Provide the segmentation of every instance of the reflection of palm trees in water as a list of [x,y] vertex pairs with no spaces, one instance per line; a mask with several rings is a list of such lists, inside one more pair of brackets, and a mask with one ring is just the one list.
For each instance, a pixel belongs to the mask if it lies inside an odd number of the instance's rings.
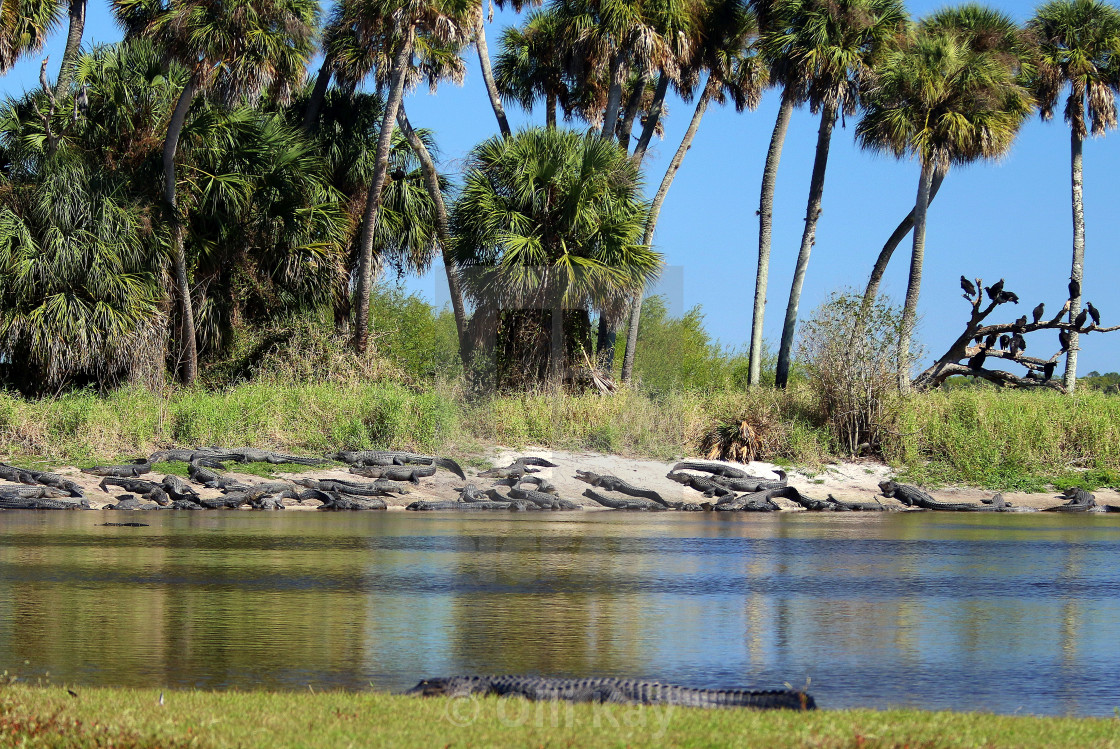
[[[1085,634],[1083,605],[1079,599],[1071,595],[1063,596],[1061,607],[1061,618],[1059,688],[1062,712],[1075,715],[1082,705],[1077,697],[1083,675],[1079,655],[1079,641]],[[1061,573],[1058,577],[1059,588],[1084,578],[1083,552],[1076,532],[1085,528],[1077,528],[1064,539],[1064,555]]]

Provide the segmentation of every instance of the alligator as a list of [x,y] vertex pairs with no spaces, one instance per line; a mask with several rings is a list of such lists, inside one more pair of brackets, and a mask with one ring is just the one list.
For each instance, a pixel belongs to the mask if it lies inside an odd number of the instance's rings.
[[340,492],[354,495],[375,496],[397,494],[407,494],[412,491],[396,481],[377,480],[372,483],[362,483],[331,479],[325,479],[319,480],[307,478],[295,480],[295,483],[306,488],[329,492]]
[[12,494],[0,493],[0,509],[19,510],[71,510],[92,509],[89,502],[84,499],[78,501],[41,497],[24,497]]
[[981,502],[988,507],[980,508],[985,511],[1008,513],[1036,512],[1034,508],[1017,507],[1012,505],[1006,501],[1001,493],[997,493],[991,499],[982,499]]
[[830,494],[823,500],[808,497],[791,486],[769,490],[770,498],[780,497],[791,501],[810,511],[843,512],[855,512],[888,511],[888,508],[877,501],[873,503],[858,503],[841,501]]
[[174,510],[202,510],[207,509],[202,505],[194,501],[181,499],[172,501],[170,504],[162,507],[159,509]]
[[162,481],[162,487],[173,500],[189,500],[193,501],[199,496],[197,492],[178,476],[172,475],[166,475]]
[[554,485],[546,479],[536,476],[523,476],[519,478],[508,478],[498,482],[498,485],[513,487],[519,487],[525,483],[532,485],[537,491],[554,495],[558,495],[558,491]]
[[1063,491],[1061,496],[1069,500],[1066,504],[1045,509],[1046,512],[1089,512],[1097,509],[1097,504],[1094,495],[1082,489],[1070,487]]
[[721,498],[713,508],[717,511],[772,512],[781,510],[779,506],[771,500],[771,489]]
[[70,497],[69,493],[52,487],[33,485],[29,486],[25,485],[0,487],[0,494],[4,495],[10,498],[33,499],[48,499]]
[[476,487],[472,484],[469,484],[457,490],[460,494],[459,502],[467,503],[475,503],[488,501]]
[[117,503],[106,505],[105,509],[110,510],[119,510],[123,511],[128,510],[152,510],[161,509],[160,505],[153,502],[143,502],[132,494],[123,494],[116,497]]
[[435,474],[437,468],[433,465],[426,467],[404,466],[372,466],[356,465],[349,468],[349,473],[365,477],[395,481],[407,481],[414,484],[420,484],[419,478],[429,477]]
[[601,475],[586,471],[577,470],[575,478],[589,484],[593,487],[598,487],[610,491],[618,492],[630,496],[650,500],[667,508],[672,506],[657,491],[636,487],[621,479],[610,475]]
[[22,484],[44,486],[66,492],[66,496],[77,497],[84,497],[83,489],[80,485],[57,474],[29,469],[22,469],[0,463],[0,479]]
[[398,451],[342,451],[329,454],[328,458],[352,465],[381,466],[408,465],[406,464],[432,465],[444,468],[465,480],[465,475],[458,463],[451,459]]
[[80,469],[84,473],[97,476],[126,478],[130,477],[134,478],[151,472],[152,466],[147,458],[135,459],[132,463],[125,465],[103,466],[95,466],[90,468]]
[[224,492],[241,491],[250,488],[247,484],[235,478],[223,476],[205,468],[197,462],[190,462],[188,466],[188,473],[191,480],[205,487],[213,489],[219,489]]
[[774,472],[780,477],[776,480],[750,476],[742,478],[728,478],[714,475],[710,480],[715,483],[737,492],[746,492],[751,493],[784,487],[788,485],[788,479],[785,471],[778,469]]
[[233,492],[219,497],[210,498],[204,497],[200,497],[197,501],[199,504],[208,509],[237,509],[244,504],[249,503],[252,499],[247,495],[240,492]]
[[271,496],[262,498],[253,504],[253,509],[258,510],[267,511],[284,510],[285,506],[280,498]]
[[281,453],[248,447],[225,448],[212,446],[192,452],[192,460],[199,459],[206,459],[222,462],[229,461],[243,463],[295,464],[307,466],[320,466],[329,462],[323,459]]
[[107,477],[100,482],[99,487],[103,491],[108,492],[107,486],[118,486],[126,491],[139,494],[144,498],[155,502],[161,505],[169,505],[172,500],[162,485],[151,481],[137,478]]
[[692,461],[682,461],[673,466],[672,471],[691,470],[704,472],[727,478],[752,478],[748,473],[743,470],[717,463],[712,462]]
[[517,480],[529,474],[538,473],[539,469],[532,468],[521,462],[515,462],[510,465],[505,467],[488,469],[477,474],[479,477]]
[[98,524],[102,526],[119,527],[149,527],[148,524],[136,522],[105,522],[107,523]]
[[582,494],[601,505],[615,510],[634,511],[665,511],[670,508],[662,504],[648,500],[638,498],[628,499],[617,499],[606,496],[588,487]]
[[735,495],[735,491],[715,482],[713,479],[680,472],[671,472],[665,477],[692,488],[703,493],[705,497],[722,497]]
[[786,690],[699,689],[651,681],[610,678],[567,678],[524,676],[461,676],[422,680],[405,695],[460,697],[475,695],[520,696],[533,701],[603,702],[650,705],[668,705],[703,708],[743,707],[761,709],[813,710],[816,706],[812,696],[802,691]]
[[332,499],[320,506],[318,510],[334,511],[379,510],[386,510],[387,506],[384,500],[380,498],[367,496],[359,496],[343,493],[336,493]]
[[583,509],[580,504],[549,494],[533,490],[527,490],[511,486],[508,497],[503,496],[495,489],[491,489],[486,492],[494,501],[527,500],[544,509],[569,511]]
[[542,509],[528,500],[500,501],[492,501],[486,500],[465,502],[459,501],[437,501],[419,500],[408,505],[405,509],[409,511],[506,511],[515,512],[538,511]]
[[911,485],[900,484],[892,480],[878,483],[884,497],[897,499],[903,504],[909,507],[917,507],[928,510],[943,511],[974,512],[986,509],[978,505],[967,503],[945,503],[934,500],[929,494]]

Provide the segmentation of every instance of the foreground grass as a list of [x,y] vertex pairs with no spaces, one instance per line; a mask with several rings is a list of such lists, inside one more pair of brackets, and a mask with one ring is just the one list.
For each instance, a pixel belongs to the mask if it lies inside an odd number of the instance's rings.
[[[320,455],[331,450],[388,448],[447,453],[463,458],[494,444],[597,451],[665,460],[702,453],[703,439],[717,429],[750,424],[757,458],[785,464],[816,466],[841,457],[827,422],[821,415],[815,394],[805,385],[782,390],[651,393],[626,389],[611,397],[547,392],[469,397],[455,381],[420,388],[384,381],[373,383],[248,383],[220,391],[172,390],[161,397],[141,388],[125,388],[100,396],[86,391],[30,401],[0,391],[0,456],[25,462],[92,464],[141,455],[166,446],[247,445]],[[1043,491],[1050,485],[1093,488],[1120,485],[1120,398],[1086,391],[1070,398],[1047,392],[1006,392],[978,388],[916,395],[899,402],[881,437],[884,458],[908,480],[931,485],[958,483],[998,490]],[[279,468],[270,465],[255,472],[268,476]]]
[[423,699],[375,693],[166,692],[161,707],[158,690],[140,689],[77,688],[74,697],[63,688],[12,685],[0,688],[0,746],[43,747],[270,747],[531,746],[536,747],[613,746],[918,747],[1120,747],[1120,719],[1056,718],[900,710],[819,711],[811,714],[600,705],[531,703],[519,700]]

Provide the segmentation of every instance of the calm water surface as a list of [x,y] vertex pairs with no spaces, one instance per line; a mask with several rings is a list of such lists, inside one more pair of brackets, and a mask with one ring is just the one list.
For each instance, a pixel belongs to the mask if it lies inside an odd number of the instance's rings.
[[[809,686],[822,707],[899,705],[1030,713],[1112,714],[1120,704],[1120,517],[1108,516],[890,514],[885,516],[643,514],[595,513],[471,517],[404,513],[57,513],[7,512],[0,515],[0,667],[32,679],[47,673],[53,683],[212,688],[406,688],[422,677],[469,672],[648,677],[700,686]],[[100,527],[107,520],[140,520],[147,528]]]

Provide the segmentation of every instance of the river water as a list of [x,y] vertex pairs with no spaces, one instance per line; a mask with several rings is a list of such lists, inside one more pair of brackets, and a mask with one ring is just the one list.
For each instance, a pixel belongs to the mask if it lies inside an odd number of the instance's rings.
[[[1120,516],[905,514],[868,515],[667,513],[654,515],[603,512],[459,516],[405,513],[99,512],[6,512],[0,515],[0,667],[31,681],[90,685],[294,689],[403,689],[426,677],[478,672],[647,677],[697,686],[805,687],[827,708],[904,706],[1056,714],[1111,715],[1120,704]],[[102,527],[107,520],[149,522],[144,528]]]

